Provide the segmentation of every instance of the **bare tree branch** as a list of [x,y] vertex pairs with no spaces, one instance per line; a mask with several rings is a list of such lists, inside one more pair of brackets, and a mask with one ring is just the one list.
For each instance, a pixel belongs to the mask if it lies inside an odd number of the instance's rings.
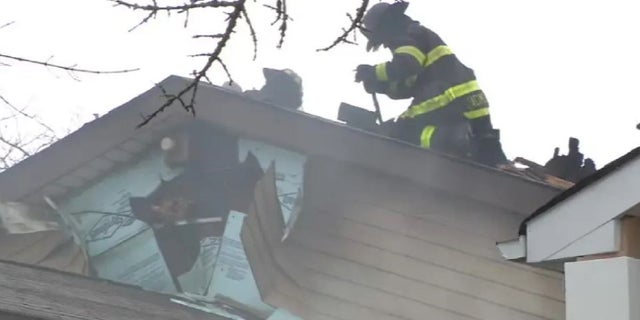
[[350,26],[347,29],[343,28],[343,32],[340,36],[335,39],[333,43],[326,47],[325,48],[317,49],[317,51],[328,51],[337,46],[338,44],[343,43],[353,44],[354,42],[347,39],[353,32],[354,37],[357,29],[363,28],[362,24],[362,20],[364,16],[366,10],[368,6],[369,0],[362,0],[360,7],[356,11],[355,18],[348,14],[347,15],[351,22]]
[[[137,127],[144,126],[159,114],[174,104],[178,104],[188,112],[195,115],[195,98],[200,80],[211,83],[207,73],[216,62],[221,66],[232,84],[233,79],[229,69],[222,59],[221,53],[235,30],[238,19],[244,19],[247,24],[254,47],[253,59],[257,59],[258,39],[254,26],[247,11],[246,0],[182,0],[180,4],[159,5],[157,0],[147,0],[146,4],[135,2],[129,2],[135,0],[106,0],[112,2],[116,6],[124,7],[134,11],[145,12],[142,20],[130,30],[135,29],[157,17],[158,13],[177,14],[185,14],[185,28],[189,21],[189,15],[193,10],[211,8],[233,8],[232,12],[228,13],[226,30],[222,33],[198,34],[193,35],[193,39],[207,39],[218,40],[214,50],[192,55],[192,57],[207,57],[206,61],[200,70],[191,72],[195,79],[176,94],[168,94],[162,87],[161,89],[166,99],[162,105],[148,115],[142,115],[142,120]],[[356,34],[357,29],[363,28],[362,21],[370,0],[362,0],[354,15],[347,14],[350,24],[336,40],[326,48],[318,49],[318,51],[327,51],[341,43],[355,43],[347,38]],[[292,20],[289,14],[286,0],[268,0],[274,5],[262,4],[275,12],[275,19],[271,24],[279,24],[278,30],[280,35],[277,47],[282,48],[288,29],[288,22]]]
[[8,22],[2,25],[0,25],[0,29],[2,29],[11,25],[15,23],[15,21],[11,21],[9,22]]
[[[141,127],[147,124],[154,118],[169,107],[175,102],[180,103],[185,110],[195,115],[195,99],[199,82],[204,79],[207,80],[207,73],[215,62],[219,62],[228,74],[228,69],[221,59],[220,55],[230,38],[237,24],[238,19],[240,19],[244,10],[245,0],[238,0],[233,3],[234,9],[228,16],[226,28],[215,48],[212,53],[203,55],[208,57],[204,66],[198,71],[194,71],[194,78],[192,82],[175,95],[168,95],[165,90],[161,88],[167,98],[165,102],[154,111],[148,115],[143,116],[143,119],[137,127]],[[209,1],[201,3],[192,3],[186,6],[195,6],[202,7],[203,4],[210,3],[216,3],[221,6],[219,1]],[[190,103],[186,103],[182,98],[191,91]],[[172,10],[185,10],[183,6]],[[112,1],[120,2],[119,0]],[[230,2],[223,2],[227,4]]]
[[273,10],[276,14],[276,18],[270,25],[274,25],[280,21],[279,31],[280,29],[280,38],[278,43],[277,48],[282,48],[286,34],[287,28],[288,27],[287,22],[290,20],[292,20],[288,14],[286,0],[277,0],[275,6],[267,5],[263,5],[266,7]]
[[[0,109],[0,111],[10,113],[0,119],[0,157],[0,171],[8,168],[14,164],[47,147],[57,140],[58,136],[52,128],[37,117],[37,116],[26,113],[25,108],[19,108],[6,99],[4,96],[0,95],[0,102],[8,108]],[[35,124],[40,128],[40,132],[35,134],[30,134],[24,138],[21,128],[29,127],[28,133],[33,133],[39,130],[30,126],[25,121],[31,122]]]
[[253,60],[255,61],[257,58],[257,50],[258,46],[257,39],[257,35],[253,25],[250,19],[247,11],[245,6],[242,11],[242,15],[244,18],[249,28],[252,39],[252,40],[254,47],[254,51]]
[[69,66],[65,66],[51,63],[47,61],[41,61],[3,54],[0,53],[0,58],[3,58],[16,61],[34,64],[63,70],[70,72],[74,72],[96,74],[117,74],[133,72],[139,70],[139,68],[131,69],[115,70],[107,71],[95,70],[79,68],[73,65]]
[[185,20],[184,27],[187,27],[189,19],[189,13],[191,9],[211,8],[230,7],[234,6],[237,1],[229,1],[211,0],[207,1],[191,0],[190,2],[186,2],[180,5],[168,6],[164,6],[158,5],[157,0],[151,0],[152,3],[147,5],[143,5],[136,3],[120,0],[108,0],[114,3],[114,6],[121,6],[136,11],[146,11],[149,13],[137,24],[128,30],[130,32],[145,24],[156,17],[159,12],[165,12],[169,14],[172,12],[181,13],[185,13]]
[[0,142],[1,142],[7,145],[13,149],[20,151],[24,156],[25,157],[29,157],[31,154],[25,150],[22,146],[17,143],[13,142],[10,141],[1,136],[0,137]]
[[142,5],[135,3],[125,1],[121,0],[109,0],[115,3],[116,6],[123,6],[133,10],[140,10],[153,12],[168,11],[166,12],[175,11],[181,13],[191,9],[202,8],[234,7],[238,4],[238,1],[222,1],[218,0],[200,1],[193,1],[187,2],[181,5],[169,6],[162,6],[158,5],[156,0],[152,0],[152,4],[148,5]]
[[[9,108],[26,118],[30,119],[34,121],[39,125],[44,128],[51,133],[57,138],[57,136],[52,128],[37,118],[36,116],[28,114],[22,109],[17,108],[17,107],[10,102],[1,94],[0,95],[0,101],[4,102]],[[5,119],[0,119],[0,121],[3,120],[7,120]],[[6,118],[10,118],[12,117],[8,117]]]

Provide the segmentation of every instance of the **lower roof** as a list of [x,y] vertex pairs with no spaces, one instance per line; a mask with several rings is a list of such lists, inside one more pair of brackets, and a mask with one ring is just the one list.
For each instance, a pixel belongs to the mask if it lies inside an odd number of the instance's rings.
[[221,320],[227,318],[185,307],[171,301],[172,296],[145,291],[136,287],[118,284],[112,282],[26,265],[4,261],[0,261],[0,288],[0,316],[4,316],[3,312],[31,319],[75,320],[82,319],[107,320],[123,320],[127,319],[146,320],[169,320],[182,319],[205,320]]

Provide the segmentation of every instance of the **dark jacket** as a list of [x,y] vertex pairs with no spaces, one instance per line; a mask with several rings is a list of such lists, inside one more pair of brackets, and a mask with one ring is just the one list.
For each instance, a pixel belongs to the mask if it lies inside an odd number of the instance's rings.
[[464,65],[436,33],[416,22],[411,22],[404,32],[388,43],[389,48],[393,54],[393,60],[376,65],[376,82],[373,86],[374,91],[386,94],[393,99],[400,99],[413,98],[412,107],[420,104],[428,100],[448,95],[450,101],[446,101],[445,105],[434,105],[433,103],[428,107],[429,111],[421,114],[443,110],[456,98],[479,90],[473,70]]

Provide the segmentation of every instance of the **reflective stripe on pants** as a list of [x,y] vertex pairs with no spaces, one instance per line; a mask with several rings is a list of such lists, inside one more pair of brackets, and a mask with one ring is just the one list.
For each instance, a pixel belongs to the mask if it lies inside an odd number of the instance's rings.
[[411,118],[445,107],[456,99],[463,96],[480,90],[479,84],[475,79],[452,87],[446,90],[441,94],[420,103],[412,106],[399,117],[404,118]]
[[421,133],[420,140],[420,144],[422,148],[426,148],[427,149],[431,148],[432,143],[433,139],[433,136],[437,129],[435,126],[427,125],[429,126],[425,126]]

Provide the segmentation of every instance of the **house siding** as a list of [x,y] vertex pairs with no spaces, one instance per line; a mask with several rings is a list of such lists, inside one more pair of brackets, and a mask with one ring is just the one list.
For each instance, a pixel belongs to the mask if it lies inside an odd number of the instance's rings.
[[[561,274],[503,261],[495,248],[495,244],[503,235],[516,229],[521,217],[465,199],[444,195],[440,197],[438,191],[396,180],[352,167],[325,161],[315,161],[309,167],[306,178],[314,183],[307,186],[305,209],[288,244],[284,247],[287,257],[297,265],[305,279],[303,287],[376,314],[375,319],[423,319],[427,317],[442,319],[564,319],[563,282]],[[351,313],[332,314],[352,319],[367,319]]]

